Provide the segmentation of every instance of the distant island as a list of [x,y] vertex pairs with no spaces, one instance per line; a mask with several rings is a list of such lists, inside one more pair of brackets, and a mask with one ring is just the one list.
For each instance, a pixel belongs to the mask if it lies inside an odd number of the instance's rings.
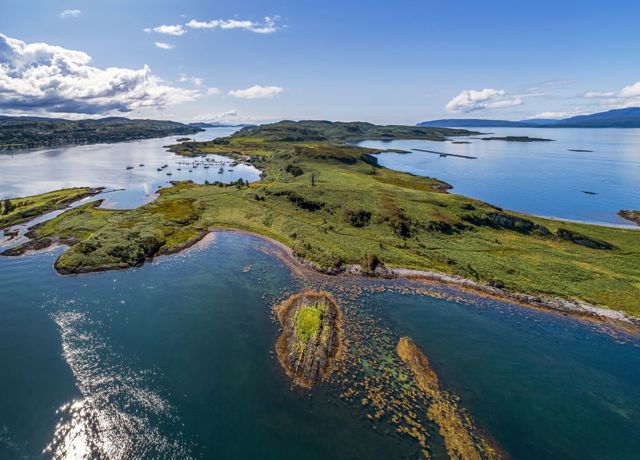
[[23,149],[41,147],[52,147],[66,145],[121,142],[131,140],[163,137],[177,134],[181,135],[198,133],[201,128],[170,121],[160,120],[130,119],[122,117],[113,117],[97,119],[79,120],[70,120],[51,118],[29,117],[10,117],[0,116],[0,150]]
[[518,121],[499,120],[491,119],[440,119],[418,123],[417,126],[441,127],[449,127],[453,128],[464,127],[472,128],[493,127],[543,128],[636,128],[640,127],[640,107],[633,107],[631,108],[619,109],[596,113],[588,115],[583,115],[560,119],[530,119]]
[[526,136],[503,136],[501,137],[487,137],[481,138],[481,140],[488,141],[495,141],[520,142],[549,142],[553,139],[538,138]]

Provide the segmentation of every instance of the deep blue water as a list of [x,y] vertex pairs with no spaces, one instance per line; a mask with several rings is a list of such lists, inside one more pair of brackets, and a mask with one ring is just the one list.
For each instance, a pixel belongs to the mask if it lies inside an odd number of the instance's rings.
[[[211,243],[133,270],[61,277],[51,269],[57,251],[16,258],[0,258],[0,458],[42,458],[86,458],[103,454],[103,458],[204,458],[208,459],[291,458],[415,458],[415,447],[410,440],[375,430],[359,410],[341,401],[330,387],[321,386],[311,395],[292,390],[271,353],[278,331],[268,312],[273,302],[302,285],[279,260],[254,249],[259,240],[239,234],[217,234]],[[514,459],[632,460],[640,450],[640,349],[627,340],[620,341],[588,324],[551,314],[466,295],[465,300],[456,301],[392,292],[370,293],[348,305],[378,319],[399,335],[411,335],[429,356],[447,389],[462,396],[462,404]]]
[[[635,225],[615,215],[621,209],[640,209],[640,129],[601,129],[475,128],[493,136],[524,136],[553,139],[553,142],[533,142],[529,143],[494,141],[475,139],[459,138],[471,144],[454,144],[450,142],[416,141],[365,141],[359,145],[377,148],[420,149],[474,156],[478,159],[446,157],[424,152],[415,152],[408,154],[386,153],[378,156],[380,164],[389,168],[440,179],[454,186],[453,192],[473,197],[507,209],[536,215],[604,224]],[[572,152],[568,149],[592,150],[592,152]]]

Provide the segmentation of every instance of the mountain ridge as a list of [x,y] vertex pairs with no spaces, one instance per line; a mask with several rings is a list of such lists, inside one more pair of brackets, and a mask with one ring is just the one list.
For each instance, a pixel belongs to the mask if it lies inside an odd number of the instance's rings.
[[617,109],[585,115],[581,115],[560,119],[527,119],[518,121],[487,119],[444,119],[432,120],[419,123],[415,126],[438,127],[487,127],[558,128],[563,127],[584,128],[588,127],[595,128],[640,128],[640,107],[629,107],[631,108]]

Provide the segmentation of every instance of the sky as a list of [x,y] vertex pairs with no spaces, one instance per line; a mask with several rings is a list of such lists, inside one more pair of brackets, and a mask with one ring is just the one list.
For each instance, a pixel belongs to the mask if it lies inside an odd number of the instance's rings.
[[640,26],[640,1],[543,0],[532,1],[332,0],[206,0],[0,0],[0,115],[39,115],[72,118],[119,116],[199,121],[259,123],[284,119],[320,119],[411,124],[436,118],[496,118],[500,119],[555,118],[640,105]]

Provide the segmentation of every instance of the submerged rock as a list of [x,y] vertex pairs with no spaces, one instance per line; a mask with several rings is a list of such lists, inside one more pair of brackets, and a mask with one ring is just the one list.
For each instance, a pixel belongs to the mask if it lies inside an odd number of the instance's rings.
[[428,359],[419,348],[409,337],[402,337],[398,343],[396,351],[400,359],[406,364],[413,374],[416,384],[424,393],[430,399],[431,403],[427,411],[427,417],[437,425],[439,433],[445,445],[449,458],[453,460],[499,460],[504,456],[485,439],[481,435],[474,422],[465,410],[458,405],[458,398],[442,389],[437,375],[431,367]]
[[279,361],[285,371],[295,384],[307,388],[312,388],[318,381],[327,379],[330,375],[334,361],[340,358],[342,351],[342,312],[333,298],[329,293],[321,291],[306,291],[292,296],[277,306],[275,311],[282,328],[282,332],[276,343],[276,350]]

